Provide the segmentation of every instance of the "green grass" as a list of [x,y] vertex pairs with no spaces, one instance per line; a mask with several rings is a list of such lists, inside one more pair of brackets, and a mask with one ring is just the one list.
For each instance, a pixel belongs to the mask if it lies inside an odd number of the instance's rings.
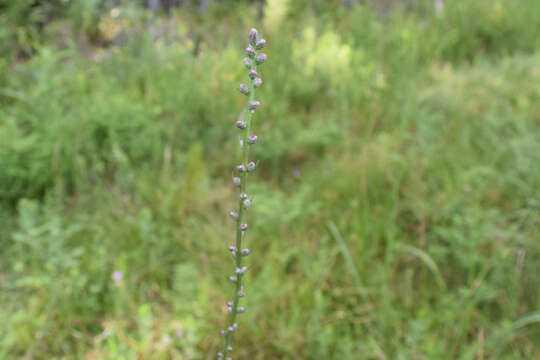
[[[347,12],[318,2],[297,1],[283,18],[267,17],[262,30],[269,44],[260,96],[262,105],[256,121],[258,170],[251,187],[255,202],[251,211],[246,306],[233,347],[235,359],[532,359],[540,357],[540,61],[538,1],[508,1],[448,2],[443,18],[422,12],[397,12],[381,18],[363,6]],[[231,8],[215,6],[198,19],[183,11],[171,17],[173,33],[157,41],[133,34],[123,46],[92,47],[44,37],[28,59],[3,58],[0,65],[9,71],[0,76],[0,323],[0,359],[208,359],[220,349],[226,302],[232,290],[225,276],[233,267],[227,251],[235,227],[226,215],[236,200],[230,180],[236,152],[234,124],[244,99],[234,89],[243,77],[242,51],[255,9],[241,4]],[[120,284],[110,278],[115,269],[125,273]],[[299,179],[292,175],[293,169],[302,170]]]

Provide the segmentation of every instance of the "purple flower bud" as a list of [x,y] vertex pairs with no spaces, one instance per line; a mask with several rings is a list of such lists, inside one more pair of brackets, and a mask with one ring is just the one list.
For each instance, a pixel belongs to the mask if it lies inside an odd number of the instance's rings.
[[231,282],[236,282],[237,281],[237,277],[235,276],[230,276],[229,279]]
[[255,56],[255,50],[252,45],[250,45],[246,48],[246,52],[247,56],[251,58]]
[[123,277],[123,273],[120,271],[114,271],[112,275],[112,277],[114,281],[119,282],[121,281]]
[[232,360],[232,357],[227,357],[226,360]]
[[248,226],[247,224],[241,224],[240,227],[240,229],[244,231],[245,230],[249,227]]
[[249,136],[247,141],[249,145],[250,144],[255,144],[258,138],[258,136],[254,135],[250,136]]
[[238,213],[234,212],[235,211],[230,211],[229,214],[230,217],[235,220],[238,219]]
[[228,352],[232,351],[234,349],[230,346],[228,346],[227,349]]
[[252,63],[252,62],[249,58],[245,57],[244,59],[243,57],[243,62],[244,66],[248,69],[251,69]]
[[260,102],[256,100],[255,100],[251,102],[250,102],[249,106],[250,110],[254,110],[258,107],[260,106]]
[[266,40],[263,38],[259,39],[256,43],[255,47],[257,48],[255,49],[262,49],[264,48],[266,44]]
[[241,252],[242,256],[246,256],[249,255],[250,251],[250,250],[246,248],[247,249],[242,249]]
[[233,324],[233,328],[235,331],[238,327],[238,324],[236,323]]
[[237,309],[237,313],[242,313],[246,310],[242,307],[238,307]]
[[222,359],[223,358],[223,354],[220,352],[218,352],[217,357],[218,355],[218,359]]
[[233,306],[233,302],[232,301],[228,301],[227,304],[228,307],[232,307]]
[[255,46],[258,40],[258,33],[256,29],[252,28],[249,33],[249,36],[248,36],[250,44]]
[[235,330],[236,329],[230,326],[228,328],[229,333],[230,332],[231,332]]
[[240,297],[244,297],[245,296],[245,292],[244,294],[243,290],[239,290],[237,294],[239,298]]
[[256,167],[256,164],[254,162],[250,162],[247,167],[247,170],[250,172],[254,171]]
[[229,314],[232,313],[232,309],[230,306],[227,310],[227,311]]
[[238,165],[237,168],[237,170],[240,172],[245,172],[246,170],[245,166],[241,164],[242,165]]
[[247,199],[246,199],[243,204],[245,209],[248,209],[249,208],[251,204],[251,200]]
[[238,127],[240,129],[245,129],[247,125],[243,120],[238,120],[236,123],[236,127]]
[[254,69],[253,69],[249,71],[248,75],[250,79],[255,79],[257,76],[258,75],[256,70]]
[[242,83],[242,84],[239,85],[239,90],[242,94],[247,95],[249,94],[249,89],[247,85]]
[[236,274],[242,274],[242,269],[238,268],[236,268],[235,271]]
[[262,79],[258,77],[256,78],[255,78],[254,82],[254,86],[257,88],[261,86],[262,84]]
[[238,177],[233,177],[233,181],[234,185],[239,186],[240,186],[241,182],[241,179]]
[[230,250],[228,251],[235,252],[236,250],[236,246],[232,245],[230,245],[228,249]]
[[248,195],[245,193],[241,193],[239,197],[240,197],[241,200],[244,200],[248,198]]
[[261,64],[265,62],[267,58],[267,55],[264,53],[259,54],[256,58],[256,62],[257,64]]
[[224,331],[226,330],[220,330],[220,334],[224,336],[226,332]]

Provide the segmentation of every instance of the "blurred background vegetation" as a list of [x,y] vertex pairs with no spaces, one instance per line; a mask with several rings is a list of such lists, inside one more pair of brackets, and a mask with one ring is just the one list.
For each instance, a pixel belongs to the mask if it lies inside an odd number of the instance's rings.
[[[262,104],[255,124],[260,141],[254,154],[261,164],[250,186],[255,197],[252,213],[246,307],[235,342],[234,359],[539,359],[540,347],[540,0],[454,0],[364,1],[342,0],[191,1],[95,0],[0,0],[0,359],[212,359],[217,350],[231,288],[225,279],[233,265],[226,249],[233,235],[233,224],[225,217],[235,201],[230,179],[238,144],[233,125],[245,100],[235,89],[246,75],[241,62],[248,29],[256,26],[268,41],[269,60],[263,69],[265,83],[258,93]],[[122,271],[122,279],[110,277],[114,271]]]

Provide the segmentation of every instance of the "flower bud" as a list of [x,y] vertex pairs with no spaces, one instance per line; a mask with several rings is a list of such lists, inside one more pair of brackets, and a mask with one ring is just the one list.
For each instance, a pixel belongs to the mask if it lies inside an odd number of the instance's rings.
[[223,358],[223,354],[220,352],[217,353],[218,359],[222,359]]
[[249,36],[248,36],[250,44],[255,46],[258,40],[258,33],[256,29],[252,28],[249,33]]
[[236,329],[234,328],[230,326],[229,326],[227,330],[230,332],[234,331]]
[[254,69],[253,69],[249,71],[248,75],[250,79],[254,79],[258,75],[256,70]]
[[240,129],[244,129],[248,126],[247,125],[243,120],[238,120],[236,123],[236,127]]
[[[238,219],[238,213],[234,211],[230,211],[229,214],[230,217],[235,220]],[[230,250],[230,247],[229,248]]]
[[252,62],[249,58],[245,57],[244,59],[243,57],[243,63],[246,68],[251,69],[252,63]]
[[238,307],[237,309],[237,313],[241,313],[245,312],[245,308],[243,307]]
[[237,277],[235,276],[230,276],[229,279],[231,282],[236,282],[237,281]]
[[240,172],[245,172],[246,170],[245,166],[241,164],[237,166],[237,170]]
[[248,144],[255,144],[258,138],[258,136],[254,135],[250,136],[249,136],[247,140]]
[[241,224],[240,227],[240,229],[244,231],[245,230],[248,228],[248,225],[244,223],[245,224]]
[[244,291],[243,290],[239,290],[237,294],[239,298],[240,297],[244,297],[245,295]]
[[247,199],[246,199],[243,204],[245,209],[249,209],[249,208],[251,204],[251,200]]
[[261,86],[262,84],[262,79],[258,77],[256,79],[255,77],[254,84],[255,88],[257,88]]
[[249,269],[245,266],[241,268],[236,268],[235,271],[236,274],[245,274],[248,270]]
[[238,177],[233,177],[233,181],[234,185],[239,186],[240,186],[241,182],[241,179]]
[[253,58],[255,55],[255,50],[252,45],[249,45],[246,49],[246,53],[248,57]]
[[241,200],[244,200],[248,198],[248,195],[245,193],[241,193],[239,197],[240,197]]
[[247,95],[249,94],[249,89],[247,85],[242,83],[242,84],[239,85],[239,90],[242,94]]
[[235,330],[238,328],[238,324],[236,323],[234,323],[232,327],[233,327],[234,331]]
[[256,100],[255,100],[251,102],[250,101],[249,108],[251,110],[255,110],[256,108],[260,106],[260,102]]
[[114,271],[112,275],[112,277],[115,282],[119,282],[121,281],[123,277],[123,273],[120,271]]
[[223,337],[225,334],[225,330],[220,330],[220,333]]
[[256,167],[256,164],[254,162],[250,162],[247,167],[247,170],[250,172],[254,171]]
[[228,352],[232,351],[234,349],[230,346],[228,346],[227,349]]
[[267,55],[264,53],[259,54],[256,58],[256,62],[257,64],[261,64],[265,62],[267,58]]
[[237,246],[231,245],[228,247],[229,251],[233,252],[237,250],[236,247]]
[[233,306],[233,302],[232,301],[228,301],[227,304],[228,307],[232,307]]
[[246,249],[242,249],[241,252],[242,256],[246,256],[249,255],[250,251],[249,249],[245,248]]
[[263,38],[259,39],[256,43],[255,48],[258,49],[262,49],[264,48],[266,44],[266,40]]

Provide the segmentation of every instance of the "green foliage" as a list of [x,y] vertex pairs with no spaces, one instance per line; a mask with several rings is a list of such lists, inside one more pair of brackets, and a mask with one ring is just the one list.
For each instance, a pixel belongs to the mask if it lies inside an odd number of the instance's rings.
[[[263,21],[269,44],[269,59],[258,96],[263,104],[254,121],[260,139],[254,156],[261,160],[252,188],[253,198],[246,304],[233,354],[240,359],[532,359],[540,357],[539,315],[540,301],[540,195],[540,122],[540,11],[538,1],[447,1],[441,16],[428,7],[379,15],[370,7],[336,8],[339,2],[269,1]],[[233,127],[244,99],[234,90],[242,79],[241,50],[249,16],[258,11],[244,3],[213,5],[204,16],[184,10],[148,23],[145,12],[119,0],[113,17],[106,2],[63,1],[50,22],[39,26],[32,15],[44,9],[30,1],[2,3],[0,75],[0,254],[0,359],[204,359],[217,351],[224,306],[231,289],[225,278],[231,266],[226,250],[234,230],[225,215],[235,200],[229,175],[237,143]],[[107,42],[106,48],[51,35],[70,31]],[[115,270],[124,273],[121,281],[110,277]]]

